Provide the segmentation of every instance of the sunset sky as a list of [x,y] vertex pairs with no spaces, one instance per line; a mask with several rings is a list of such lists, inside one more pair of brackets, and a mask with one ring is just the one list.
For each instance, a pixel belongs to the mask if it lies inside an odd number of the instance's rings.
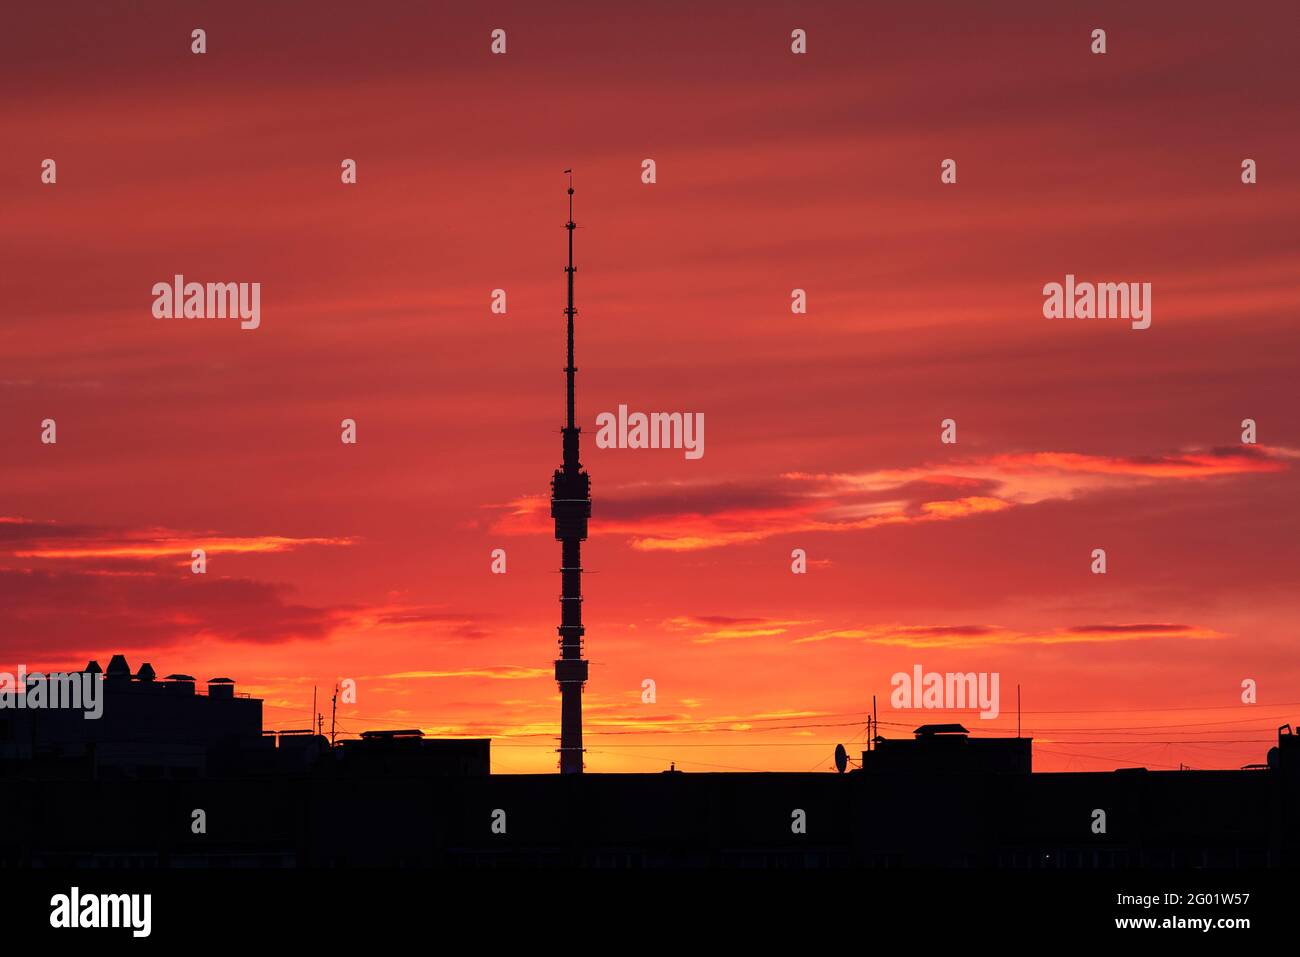
[[[560,554],[547,511],[548,482],[562,455],[565,168],[576,170],[578,410],[594,498],[584,586],[590,680],[584,698],[588,771],[828,769],[837,741],[859,752],[873,692],[887,737],[935,720],[961,721],[978,734],[1015,733],[1018,683],[1037,770],[1238,766],[1263,760],[1278,725],[1299,719],[1300,438],[1300,141],[1295,4],[793,3],[331,3],[25,4],[4,14],[0,61],[0,670],[80,667],[119,652],[164,674],[225,675],[264,700],[267,729],[307,727],[315,685],[327,723],[333,683],[355,678],[359,701],[338,711],[343,732],[416,726],[433,735],[491,736],[494,772],[554,771],[560,703],[554,680]],[[890,675],[923,669],[1001,674],[1001,716],[891,709]],[[153,319],[151,286],[180,273],[188,280],[262,283],[261,324]],[[595,417],[622,404],[635,411],[704,412],[706,453],[595,448]],[[1043,285],[1078,279],[1152,283],[1153,324],[1043,318]],[[790,314],[793,288],[807,289],[808,315]],[[190,574],[194,547],[208,550],[208,574]],[[493,28],[507,30],[507,55],[488,52]],[[507,315],[489,312],[492,289],[508,291]],[[490,574],[492,549],[507,550],[508,574]],[[1241,444],[1242,419],[1257,420],[1258,445]],[[808,54],[790,53],[792,29],[807,30]],[[940,443],[942,419],[957,420],[958,444]],[[1107,550],[1108,574],[1090,573],[1092,549]],[[341,444],[342,419],[357,420],[358,444]],[[939,183],[944,158],[958,161],[958,183]],[[1108,53],[1090,53],[1092,29],[1107,30]],[[339,182],[343,159],[357,160],[357,185]],[[793,548],[807,550],[808,574],[791,574]],[[1258,184],[1241,183],[1242,159],[1258,162]],[[40,182],[43,159],[57,160],[57,184]],[[196,27],[207,30],[207,54],[189,52]],[[40,442],[45,418],[57,420],[57,445]],[[1245,678],[1258,682],[1258,704],[1241,703]],[[656,160],[657,183],[641,183],[643,159]],[[641,703],[642,679],[656,681],[657,702]]]

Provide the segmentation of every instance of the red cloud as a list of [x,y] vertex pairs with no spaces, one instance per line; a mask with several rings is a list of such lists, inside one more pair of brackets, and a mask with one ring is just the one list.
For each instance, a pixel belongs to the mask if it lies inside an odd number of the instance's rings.
[[[791,473],[775,478],[768,487],[733,484],[680,484],[669,495],[658,489],[644,494],[639,487],[614,491],[603,503],[600,520],[592,522],[592,534],[627,536],[637,550],[689,551],[755,542],[778,535],[866,530],[887,525],[905,525],[962,519],[1052,500],[1069,501],[1083,496],[1164,481],[1204,480],[1283,471],[1298,454],[1291,449],[1244,446],[1144,457],[1113,457],[1064,452],[1012,453],[898,470],[826,474]],[[493,529],[508,534],[531,534],[551,531],[546,499],[541,495],[516,499]]]

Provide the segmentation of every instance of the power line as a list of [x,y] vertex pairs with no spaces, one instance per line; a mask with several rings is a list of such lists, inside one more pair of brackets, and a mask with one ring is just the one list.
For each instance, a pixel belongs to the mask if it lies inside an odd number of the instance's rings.
[[[1209,741],[1162,740],[1120,741],[1109,740],[1095,741],[1069,739],[1048,739],[1049,743],[1062,743],[1077,746],[1113,747],[1118,746],[1193,746],[1212,747],[1216,745],[1247,744],[1274,744],[1274,738],[1257,738],[1253,739],[1217,739]],[[813,742],[772,742],[702,743],[680,743],[668,745],[673,748],[756,748],[831,747],[844,742],[817,741]],[[549,743],[507,743],[497,744],[494,739],[493,748],[531,748],[552,749],[553,745]],[[664,745],[655,743],[604,744],[603,747],[616,749],[649,748],[663,749]],[[1035,751],[1050,752],[1049,747],[1035,743]]]
[[[1064,710],[1022,710],[1022,715],[1063,714],[1137,714],[1190,711],[1238,710],[1247,706],[1240,704],[1226,705],[1184,706],[1165,708],[1120,708]],[[869,710],[816,713],[812,714],[743,718],[719,718],[707,723],[733,722],[750,724],[789,720],[795,717],[824,718],[864,716],[870,714]],[[1300,701],[1250,705],[1251,709],[1267,709],[1300,707]],[[982,709],[976,708],[941,709],[945,714],[980,714]],[[391,718],[354,714],[350,716],[364,720],[387,721]],[[264,707],[282,710],[299,710],[284,706],[264,703]]]

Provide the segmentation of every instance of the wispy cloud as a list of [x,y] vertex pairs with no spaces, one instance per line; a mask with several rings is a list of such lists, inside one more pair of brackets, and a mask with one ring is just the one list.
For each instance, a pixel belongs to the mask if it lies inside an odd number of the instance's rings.
[[[945,522],[992,514],[1047,501],[1070,501],[1085,496],[1161,483],[1223,479],[1284,471],[1300,453],[1286,447],[1240,446],[1139,457],[1105,456],[1066,452],[1021,452],[927,464],[913,468],[847,473],[786,473],[763,485],[731,483],[683,483],[651,489],[634,486],[613,491],[604,506],[601,522],[592,525],[592,534],[627,536],[633,548],[644,551],[690,551],[757,542],[777,535],[871,530],[877,527]],[[524,534],[548,531],[547,500],[541,496],[529,496],[512,501],[494,527],[500,532]]]
[[308,546],[349,544],[351,540],[334,538],[294,538],[277,535],[241,537],[158,528],[123,529],[0,516],[0,652],[64,652],[99,647],[156,647],[187,641],[225,641],[260,644],[322,639],[355,622],[362,609],[344,605],[309,605],[293,600],[294,589],[287,584],[231,575],[192,575],[176,566],[189,565],[192,548],[203,547],[208,555],[277,552]]
[[118,558],[147,560],[169,558],[188,564],[193,549],[202,547],[208,555],[280,552],[311,546],[344,546],[354,544],[354,539],[339,537],[309,537],[299,538],[277,535],[247,536],[228,536],[209,532],[185,531],[162,528],[138,529],[113,529],[35,521],[13,517],[0,517],[0,547],[15,558],[68,559]]
[[997,646],[1113,643],[1162,639],[1217,640],[1228,636],[1212,629],[1176,623],[1135,623],[1131,624],[1090,624],[1043,630],[1018,630],[992,625],[878,625],[866,627],[829,629],[796,638],[795,643],[817,642],[835,639],[855,640],[880,645],[916,648],[968,648]]
[[791,627],[807,624],[811,622],[796,620],[778,620],[754,617],[696,616],[680,616],[662,621],[662,627],[667,631],[687,634],[696,643],[709,643],[729,640],[774,637],[788,634]]
[[524,680],[551,677],[553,673],[548,669],[517,666],[492,666],[494,667],[438,671],[428,670],[399,672],[367,677],[373,678],[403,680],[443,679],[456,678],[485,678],[499,680]]

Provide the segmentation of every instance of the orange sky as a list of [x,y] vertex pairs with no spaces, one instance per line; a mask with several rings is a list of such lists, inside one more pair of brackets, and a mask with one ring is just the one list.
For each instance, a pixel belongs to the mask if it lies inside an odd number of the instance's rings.
[[[0,667],[69,667],[119,651],[166,672],[229,676],[266,700],[268,728],[304,727],[314,687],[356,678],[360,699],[339,711],[344,730],[420,726],[429,733],[491,735],[495,771],[551,771],[560,707],[553,678],[560,562],[545,507],[563,416],[564,167],[577,169],[579,411],[594,502],[584,584],[590,679],[584,700],[589,770],[823,769],[838,741],[857,751],[872,692],[890,736],[945,715],[889,708],[890,675],[913,669],[1000,673],[1002,716],[948,715],[982,733],[1014,731],[1018,683],[1039,769],[1239,765],[1262,760],[1277,725],[1300,717],[1300,672],[1295,657],[1300,251],[1294,5],[1265,2],[1241,17],[1217,5],[912,4],[904,11],[851,4],[381,4],[370,7],[163,2],[16,11],[1,34],[0,295]],[[262,325],[152,319],[152,285],[179,273],[192,280],[262,282]],[[1153,326],[1043,319],[1041,287],[1064,278],[1153,283]],[[706,454],[594,448],[594,418],[618,407],[706,414]],[[189,574],[190,548],[208,548],[208,575]],[[958,421],[958,445],[939,443],[940,419]],[[809,315],[790,315],[793,288],[808,290]],[[940,185],[939,161],[957,159],[958,184]],[[1108,54],[1088,52],[1093,27],[1108,30]],[[358,185],[338,182],[343,158],[358,160]],[[1240,184],[1242,158],[1259,162],[1259,184]],[[208,54],[189,53],[192,28],[208,30]],[[358,445],[340,444],[341,419],[358,421]],[[809,574],[790,574],[791,549],[807,550]],[[788,51],[794,27],[808,30],[808,55]],[[1239,444],[1245,417],[1258,421],[1259,445]],[[508,574],[490,574],[491,549],[507,549]],[[487,51],[494,27],[507,29],[507,55]],[[508,315],[488,311],[495,287],[508,290]],[[1108,550],[1108,575],[1088,571],[1095,547]],[[57,159],[58,185],[39,182],[43,158]],[[58,445],[40,444],[42,419],[57,420]],[[1259,703],[1240,703],[1242,679],[1258,681]],[[642,159],[656,159],[658,183],[640,183]],[[657,703],[641,704],[642,679],[656,680]]]

